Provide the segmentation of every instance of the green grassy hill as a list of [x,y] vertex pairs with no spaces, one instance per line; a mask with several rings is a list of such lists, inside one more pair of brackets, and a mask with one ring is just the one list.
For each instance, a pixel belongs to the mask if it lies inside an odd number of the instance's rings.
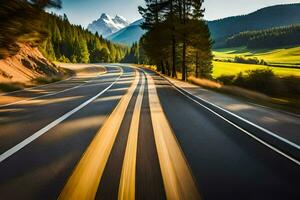
[[300,46],[288,48],[270,49],[250,50],[244,47],[232,48],[218,49],[214,50],[215,59],[223,60],[227,59],[231,59],[237,56],[250,57],[257,57],[258,59],[262,59],[266,61],[268,64],[286,66],[299,66],[300,68]]
[[234,63],[224,62],[220,62],[214,61],[213,64],[214,68],[213,69],[213,77],[216,78],[222,75],[235,75],[239,73],[240,72],[244,72],[249,70],[264,69],[268,68],[273,70],[276,76],[277,75],[281,77],[284,76],[296,76],[300,77],[300,69],[289,68],[279,67],[269,67],[261,65],[248,64]]
[[[276,75],[281,76],[288,76],[292,75],[300,77],[300,46],[297,47],[289,48],[274,49],[254,50],[249,50],[244,47],[235,48],[217,49],[213,52],[215,56],[215,60],[223,60],[220,62],[214,61],[214,66],[213,75],[215,78],[221,75],[234,75],[240,72],[244,72],[244,71],[257,69],[264,68],[270,68],[274,71]],[[271,67],[262,65],[246,64],[226,62],[222,62],[228,60],[232,60],[235,56],[242,56],[246,58],[251,58],[255,57],[259,59],[262,59],[271,65],[279,65],[275,67]],[[292,66],[293,67],[299,67],[299,69],[291,68],[287,68]]]

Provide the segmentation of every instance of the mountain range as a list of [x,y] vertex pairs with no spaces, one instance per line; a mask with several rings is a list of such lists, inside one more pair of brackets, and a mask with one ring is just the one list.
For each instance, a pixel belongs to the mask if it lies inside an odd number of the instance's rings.
[[214,48],[223,47],[227,38],[238,33],[246,31],[253,31],[273,28],[282,26],[286,26],[296,24],[300,24],[300,3],[296,4],[277,5],[263,8],[252,13],[245,15],[230,17],[218,20],[208,21],[208,25],[211,33],[212,39],[215,41]]
[[129,25],[129,21],[127,21],[124,17],[117,15],[113,18],[107,14],[103,13],[99,19],[94,21],[88,25],[87,29],[94,33],[98,32],[99,35],[101,35],[105,38],[114,33],[128,26]]
[[[300,3],[295,4],[291,4],[277,5],[263,8],[249,14],[245,15],[235,16],[217,20],[207,21],[211,34],[211,36],[214,41],[214,47],[216,48],[223,47],[227,38],[240,32],[267,29],[282,26],[286,26],[296,24],[300,24]],[[112,30],[108,30],[107,26],[100,28],[102,26],[102,22],[98,23],[97,21],[102,21],[101,18],[105,19],[106,17],[102,17],[98,20],[92,23],[98,27],[103,30],[107,30],[103,35],[113,42],[122,43],[129,45],[139,40],[145,31],[141,29],[139,25],[144,21],[141,19],[136,21],[128,25],[125,24],[127,20],[123,20],[125,23],[121,23],[124,28],[113,28]],[[94,26],[89,26],[89,28],[92,32]],[[103,32],[98,31],[99,34]]]
[[121,43],[129,45],[132,45],[133,43],[138,41],[145,32],[145,31],[140,28],[140,26],[143,21],[143,18],[132,23],[128,26],[107,37],[107,39],[117,43]]

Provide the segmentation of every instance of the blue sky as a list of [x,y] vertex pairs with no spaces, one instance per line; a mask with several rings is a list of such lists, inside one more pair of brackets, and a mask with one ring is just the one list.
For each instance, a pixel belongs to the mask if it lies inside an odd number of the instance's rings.
[[[60,13],[66,13],[70,21],[75,24],[80,24],[86,27],[90,22],[94,20],[99,18],[102,12],[104,12],[113,16],[117,14],[125,17],[131,22],[141,18],[137,10],[137,5],[143,5],[144,0],[62,0],[63,4],[63,9],[55,12]],[[205,0],[205,7],[206,9],[205,18],[209,20],[222,18],[235,15],[246,14],[256,10],[267,6],[279,4],[296,3],[300,3],[300,0]]]

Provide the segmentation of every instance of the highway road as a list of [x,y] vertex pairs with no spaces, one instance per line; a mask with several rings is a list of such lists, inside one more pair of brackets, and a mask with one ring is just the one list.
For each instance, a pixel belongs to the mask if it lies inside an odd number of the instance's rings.
[[[265,200],[300,199],[300,149],[296,139],[291,142],[292,133],[286,140],[282,126],[278,134],[228,111],[195,96],[179,86],[149,70],[122,64],[103,64],[106,71],[100,70],[85,76],[76,76],[60,82],[36,88],[0,95],[0,199],[8,200],[21,199],[142,199],[186,199],[190,200],[197,199]],[[300,130],[297,124],[293,126],[286,124],[285,129],[291,128]],[[94,68],[104,68],[98,65],[90,65]],[[294,138],[300,138],[295,134]]]

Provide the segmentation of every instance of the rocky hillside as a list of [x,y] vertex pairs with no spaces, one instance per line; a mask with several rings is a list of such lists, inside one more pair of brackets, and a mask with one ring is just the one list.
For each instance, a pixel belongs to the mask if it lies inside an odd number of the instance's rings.
[[36,47],[31,47],[30,45],[22,44],[18,44],[20,47],[20,51],[16,55],[8,57],[4,59],[0,60],[0,82],[15,82],[26,83],[31,81],[36,78],[41,77],[47,77],[63,75],[64,71],[47,60]]

